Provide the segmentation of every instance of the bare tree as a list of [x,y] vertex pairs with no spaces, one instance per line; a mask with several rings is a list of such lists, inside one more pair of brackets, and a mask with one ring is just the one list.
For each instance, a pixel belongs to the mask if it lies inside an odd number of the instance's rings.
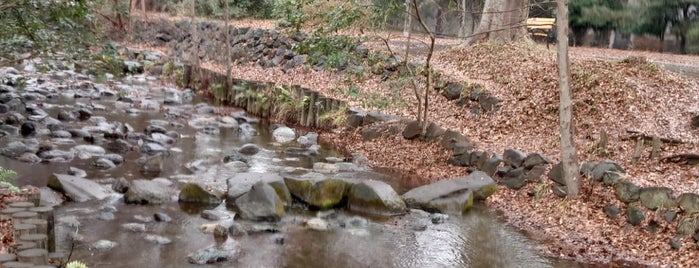
[[231,42],[230,38],[229,19],[230,15],[229,14],[229,1],[225,0],[225,28],[224,26],[225,32],[225,38],[226,60],[224,61],[226,64],[226,83],[228,87],[232,85],[231,74],[232,63],[231,60]]
[[560,99],[560,106],[559,108],[560,122],[561,154],[563,173],[563,177],[566,183],[567,189],[567,196],[570,198],[577,198],[579,191],[578,163],[573,131],[573,117],[572,94],[570,86],[571,75],[570,74],[570,66],[568,50],[568,35],[569,29],[568,0],[557,0],[557,54],[559,77]]
[[526,37],[525,23],[528,13],[528,0],[486,0],[484,6],[479,25],[475,32],[470,36],[466,38],[462,45],[470,45],[484,39],[504,42],[508,42]]

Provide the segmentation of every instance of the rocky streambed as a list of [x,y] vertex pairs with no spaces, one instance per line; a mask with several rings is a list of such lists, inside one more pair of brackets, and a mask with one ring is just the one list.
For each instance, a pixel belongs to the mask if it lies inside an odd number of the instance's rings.
[[[475,172],[467,176],[414,189],[406,189],[401,183],[362,164],[360,156],[351,157],[355,162],[345,162],[345,157],[318,144],[318,133],[266,122],[237,110],[212,104],[190,91],[167,86],[156,77],[140,73],[144,62],[126,62],[127,71],[134,72],[119,80],[109,75],[98,79],[78,70],[68,61],[35,59],[18,66],[0,68],[0,142],[2,146],[0,164],[19,173],[18,185],[39,188],[42,205],[55,207],[56,250],[68,253],[92,267],[184,267],[200,265],[255,267],[522,267],[548,267],[556,264],[536,254],[533,242],[499,222],[489,210],[472,202],[487,197],[494,189],[494,182],[485,173]],[[160,63],[163,56],[155,52],[138,52],[144,61]]]

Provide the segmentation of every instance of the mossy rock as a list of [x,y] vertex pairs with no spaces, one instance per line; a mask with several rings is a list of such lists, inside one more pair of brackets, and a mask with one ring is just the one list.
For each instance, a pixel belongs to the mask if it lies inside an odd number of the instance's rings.
[[348,194],[348,206],[350,210],[366,213],[385,216],[390,216],[404,214],[407,210],[404,202],[391,186],[383,182],[374,180],[368,180],[352,185]]
[[684,213],[688,214],[692,214],[698,212],[699,212],[699,195],[692,193],[682,193],[678,198],[678,204]]
[[430,212],[437,212],[444,213],[459,214],[467,212],[473,205],[474,199],[474,192],[469,189],[460,192],[456,192],[449,196],[437,198],[432,200],[426,204],[421,207],[424,210]]
[[179,194],[178,199],[181,202],[201,203],[208,204],[220,204],[223,200],[224,193],[219,191],[213,190],[205,190],[206,187],[195,183],[187,183],[182,186]]
[[304,202],[314,207],[325,209],[337,206],[343,201],[348,185],[344,180],[334,179],[302,178],[296,178],[288,177],[283,179],[290,193]]
[[614,185],[616,197],[621,201],[625,203],[631,203],[639,200],[639,197],[641,188],[631,182],[627,181],[619,181]]
[[676,203],[672,196],[672,189],[665,187],[648,187],[640,190],[639,198],[643,206],[649,209],[654,210],[660,208],[671,208],[676,206]]

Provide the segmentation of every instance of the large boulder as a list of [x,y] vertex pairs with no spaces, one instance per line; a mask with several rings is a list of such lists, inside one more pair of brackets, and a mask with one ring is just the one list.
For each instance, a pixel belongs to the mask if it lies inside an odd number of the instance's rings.
[[296,134],[294,130],[288,127],[284,126],[280,126],[274,130],[272,134],[276,142],[283,143],[287,143],[296,139]]
[[91,200],[102,200],[108,196],[108,191],[99,184],[90,180],[65,174],[54,174],[48,179],[47,186],[50,188],[63,193],[72,200],[78,202],[83,202]]
[[345,193],[349,187],[346,181],[338,179],[331,179],[315,176],[306,176],[298,177],[286,176],[284,180],[291,194],[310,205],[322,209],[331,208],[339,205],[345,195]]
[[197,183],[186,183],[181,187],[178,199],[181,202],[199,203],[212,204],[219,204],[223,201],[224,193],[220,191],[218,191],[212,187],[206,187],[205,185],[201,185]]
[[406,206],[404,202],[391,186],[381,181],[373,180],[366,180],[352,186],[348,195],[348,206],[350,210],[379,215],[390,216],[402,214],[406,212]]
[[682,210],[684,213],[691,214],[698,212],[699,212],[699,195],[694,193],[682,193],[678,198],[678,202],[679,206]]
[[628,204],[633,202],[638,201],[641,188],[631,182],[627,181],[618,181],[614,186],[616,195],[619,200],[623,202]]
[[171,190],[164,184],[156,181],[144,180],[133,180],[128,190],[124,195],[125,202],[131,204],[163,204],[171,201]]
[[639,198],[643,206],[649,209],[654,210],[660,208],[669,208],[677,206],[672,196],[672,189],[665,187],[647,187],[640,190]]
[[592,171],[592,176],[595,181],[602,181],[604,174],[608,172],[616,172],[622,174],[626,173],[625,172],[623,168],[622,168],[617,164],[616,163],[609,160],[606,160],[601,162],[596,165],[595,166]]
[[227,180],[228,190],[226,197],[232,200],[237,198],[250,191],[253,185],[259,181],[263,181],[271,186],[277,193],[279,197],[286,206],[290,205],[292,200],[290,192],[286,185],[283,177],[275,173],[249,173],[238,173]]
[[516,168],[521,166],[526,158],[526,154],[521,151],[514,149],[509,149],[504,152],[503,157],[505,164],[509,165]]
[[[434,211],[435,210],[443,212],[454,212],[454,208],[458,207],[461,212],[471,207],[473,199],[481,200],[486,198],[497,190],[497,186],[495,182],[491,177],[481,171],[476,171],[465,177],[447,180],[443,180],[427,185],[412,189],[403,195],[403,198],[409,207],[418,208]],[[453,202],[461,202],[457,207]],[[440,209],[447,209],[450,211],[443,211]]]
[[251,190],[235,200],[235,203],[239,211],[242,218],[253,220],[278,221],[285,215],[284,205],[274,189],[264,181],[259,181],[253,185],[252,184]]

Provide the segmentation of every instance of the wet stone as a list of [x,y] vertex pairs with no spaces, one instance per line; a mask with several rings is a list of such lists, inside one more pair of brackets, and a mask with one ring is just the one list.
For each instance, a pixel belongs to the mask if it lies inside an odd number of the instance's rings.
[[92,244],[92,247],[97,250],[105,251],[110,250],[118,245],[117,244],[117,243],[112,241],[106,240],[98,240]]
[[14,202],[9,204],[9,207],[14,208],[30,208],[35,206],[34,203],[30,202],[20,201],[22,202]]
[[160,212],[156,212],[153,217],[154,217],[155,221],[160,222],[171,222],[172,220],[172,218],[168,215],[164,213]]
[[1,253],[0,256],[0,263],[5,263],[11,261],[15,261],[17,258],[14,254],[8,253]]
[[148,234],[143,238],[147,241],[157,244],[162,245],[169,244],[172,242],[169,238],[157,235],[149,234]]

